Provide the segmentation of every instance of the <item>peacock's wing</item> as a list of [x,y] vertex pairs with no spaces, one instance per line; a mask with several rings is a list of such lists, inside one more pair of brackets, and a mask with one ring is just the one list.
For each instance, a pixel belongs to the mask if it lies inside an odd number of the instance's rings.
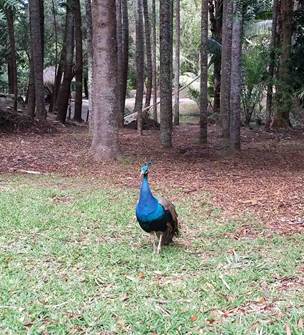
[[168,244],[172,242],[173,235],[174,236],[178,236],[179,234],[178,214],[177,213],[174,205],[168,200],[162,197],[158,197],[159,202],[164,208],[167,211],[171,214],[172,220],[171,222],[167,222],[167,230],[165,234],[164,235],[163,240],[164,244]]

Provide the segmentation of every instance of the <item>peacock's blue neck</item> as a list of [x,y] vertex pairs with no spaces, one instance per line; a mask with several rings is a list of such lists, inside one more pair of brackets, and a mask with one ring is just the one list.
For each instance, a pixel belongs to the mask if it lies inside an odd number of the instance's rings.
[[147,175],[144,175],[143,178],[141,185],[140,191],[140,195],[138,205],[138,210],[143,213],[147,214],[152,212],[156,209],[158,205],[158,201],[157,200],[153,195],[150,188]]

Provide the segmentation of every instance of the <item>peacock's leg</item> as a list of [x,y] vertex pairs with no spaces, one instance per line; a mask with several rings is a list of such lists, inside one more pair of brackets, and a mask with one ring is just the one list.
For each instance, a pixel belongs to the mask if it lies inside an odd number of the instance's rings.
[[156,243],[157,236],[156,232],[153,232],[153,253],[156,253],[157,248]]
[[160,233],[159,241],[157,249],[157,254],[159,254],[161,249],[162,240],[163,236],[163,233]]

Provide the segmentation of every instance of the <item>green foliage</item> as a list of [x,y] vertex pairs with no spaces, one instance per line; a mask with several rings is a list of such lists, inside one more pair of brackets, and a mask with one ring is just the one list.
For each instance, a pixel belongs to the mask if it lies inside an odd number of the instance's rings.
[[267,70],[269,59],[269,52],[268,47],[262,44],[260,45],[249,46],[244,53],[242,62],[243,68],[243,81],[244,83],[242,93],[242,102],[244,114],[245,123],[247,126],[250,122],[253,115],[256,111],[261,110],[261,105],[260,105],[265,87],[267,82]]

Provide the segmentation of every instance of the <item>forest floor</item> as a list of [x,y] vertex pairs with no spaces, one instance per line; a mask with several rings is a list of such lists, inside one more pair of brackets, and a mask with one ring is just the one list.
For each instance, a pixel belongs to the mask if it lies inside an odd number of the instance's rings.
[[177,128],[174,135],[174,147],[171,151],[162,149],[159,144],[159,130],[144,131],[144,136],[139,137],[134,130],[126,129],[121,132],[120,137],[122,156],[116,163],[95,163],[89,153],[91,139],[85,126],[80,127],[70,126],[60,129],[57,133],[40,135],[34,134],[7,134],[0,136],[0,173],[25,173],[31,171],[42,174],[55,173],[65,176],[82,176],[90,179],[105,180],[118,186],[138,187],[140,165],[150,159],[154,162],[151,173],[151,183],[155,191],[165,194],[174,190],[173,200],[189,195],[194,195],[203,191],[210,194],[213,204],[223,210],[229,217],[243,213],[251,213],[258,217],[266,226],[285,231],[302,229],[304,223],[304,132],[299,130],[283,132],[266,132],[261,129],[252,130],[242,129],[242,153],[231,155],[221,149],[219,132],[215,125],[211,127],[209,137],[210,144],[205,148],[197,143],[198,135],[198,127],[194,125],[184,125]]
[[[185,125],[179,127],[174,136],[174,150],[164,150],[159,147],[158,131],[146,131],[140,139],[134,130],[123,130],[120,138],[123,157],[114,163],[95,163],[88,153],[90,138],[86,127],[67,126],[52,134],[4,134],[0,139],[0,334],[148,334],[152,335],[199,334],[271,335],[288,334],[299,335],[304,333],[304,275],[303,260],[304,228],[303,187],[304,137],[303,132],[266,133],[260,130],[243,130],[243,152],[234,156],[222,150],[217,129],[211,126],[210,144],[204,148],[197,144],[198,130],[197,126]],[[175,245],[165,248],[160,256],[154,256],[149,238],[139,228],[134,216],[134,208],[138,194],[140,164],[150,159],[154,161],[150,177],[154,193],[166,196],[175,203],[181,220],[181,236]]]

